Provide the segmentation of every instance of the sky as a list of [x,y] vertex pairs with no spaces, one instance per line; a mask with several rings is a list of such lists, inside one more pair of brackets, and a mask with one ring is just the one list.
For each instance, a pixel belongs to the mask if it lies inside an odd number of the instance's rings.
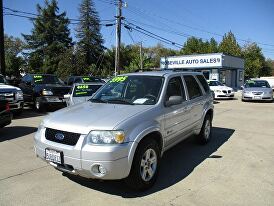
[[[130,31],[122,26],[122,43],[127,44],[134,44],[142,42],[144,46],[154,46],[160,43],[169,48],[178,49],[186,40],[190,36],[194,36],[208,41],[213,36],[219,43],[222,39],[222,36],[227,32],[232,31],[236,37],[239,44],[242,46],[248,42],[256,42],[262,49],[264,57],[274,59],[274,0],[193,0],[189,1],[183,0],[124,0],[124,6],[122,10],[122,14],[127,22],[159,36],[176,43],[177,47],[171,44],[167,44],[159,41],[134,30]],[[4,8],[4,30],[6,34],[16,37],[22,38],[21,34],[30,34],[33,27],[32,22],[27,18],[12,16],[7,14],[13,13]],[[116,11],[116,7],[113,0],[93,0],[102,24],[111,23],[104,20],[115,20]],[[44,0],[4,0],[3,5],[4,7],[31,13],[36,13],[36,4],[44,5]],[[69,19],[75,19],[79,18],[79,12],[78,10],[81,0],[58,0],[59,12],[65,11]],[[102,25],[101,32],[105,41],[105,46],[110,47],[115,44],[115,26],[106,27]],[[76,42],[75,31],[76,24],[70,24],[71,36]]]

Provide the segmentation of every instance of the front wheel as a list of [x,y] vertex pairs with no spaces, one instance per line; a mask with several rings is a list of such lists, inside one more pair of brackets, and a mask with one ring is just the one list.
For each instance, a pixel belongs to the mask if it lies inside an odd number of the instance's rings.
[[211,137],[212,123],[212,121],[210,115],[207,114],[204,119],[203,125],[201,130],[198,136],[198,139],[201,144],[205,144],[209,142]]
[[148,138],[144,140],[139,144],[134,157],[130,173],[126,180],[127,185],[133,189],[138,190],[144,190],[149,188],[155,183],[158,173],[160,162],[160,152],[159,147],[157,143],[154,139]]

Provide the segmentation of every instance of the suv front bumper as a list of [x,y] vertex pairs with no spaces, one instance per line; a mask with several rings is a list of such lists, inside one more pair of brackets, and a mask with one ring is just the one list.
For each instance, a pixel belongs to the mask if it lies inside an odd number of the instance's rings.
[[[58,151],[62,151],[63,155],[63,164],[59,164],[48,162],[57,169],[61,171],[76,175],[82,176],[88,178],[109,180],[114,179],[122,179],[128,176],[131,166],[129,162],[129,154],[132,146],[137,143],[132,142],[119,145],[91,145],[85,144],[85,135],[81,135],[76,145],[74,146],[65,145],[58,143],[53,142],[45,139],[44,131],[35,134],[35,150],[36,156],[46,161],[45,156],[45,148]],[[100,172],[99,167],[104,170],[104,174]]]

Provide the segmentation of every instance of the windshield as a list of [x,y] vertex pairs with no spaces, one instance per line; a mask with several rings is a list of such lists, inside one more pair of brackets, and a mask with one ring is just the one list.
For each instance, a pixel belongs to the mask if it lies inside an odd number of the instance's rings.
[[247,81],[245,85],[246,88],[256,87],[269,88],[270,88],[270,86],[267,81]]
[[210,81],[208,82],[209,86],[224,86],[221,82],[217,81]]
[[87,85],[81,84],[83,85],[79,85],[75,86],[73,93],[73,97],[82,97],[91,96],[103,85]]
[[84,78],[83,76],[83,80],[85,83],[94,82],[103,82],[100,78],[94,77],[85,76]]
[[0,84],[6,84],[6,81],[4,77],[2,76],[0,76]]
[[35,84],[61,84],[61,83],[57,77],[53,75],[34,75],[33,78],[34,76],[34,80]]
[[136,104],[151,105],[156,104],[159,98],[164,78],[163,77],[153,76],[136,75],[132,76],[120,76],[112,78],[90,101],[94,102],[103,103],[126,104]]

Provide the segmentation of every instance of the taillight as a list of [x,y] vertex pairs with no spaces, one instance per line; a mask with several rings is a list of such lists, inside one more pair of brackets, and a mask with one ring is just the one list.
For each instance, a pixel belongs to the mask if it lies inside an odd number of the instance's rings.
[[7,102],[6,107],[6,111],[10,111],[10,106]]

